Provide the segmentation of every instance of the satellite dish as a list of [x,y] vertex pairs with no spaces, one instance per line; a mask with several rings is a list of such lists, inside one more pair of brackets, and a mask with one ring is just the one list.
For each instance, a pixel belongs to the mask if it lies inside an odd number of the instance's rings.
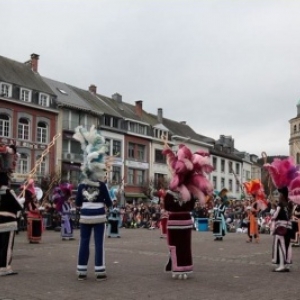
[[35,189],[36,197],[39,202],[41,200],[43,196],[43,192],[41,188],[37,187],[33,188]]

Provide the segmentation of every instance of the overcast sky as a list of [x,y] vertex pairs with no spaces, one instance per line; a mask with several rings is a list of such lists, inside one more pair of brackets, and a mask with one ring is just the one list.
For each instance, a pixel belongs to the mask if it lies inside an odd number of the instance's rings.
[[109,97],[116,92],[120,93],[125,101],[133,104],[137,100],[142,100],[145,111],[156,113],[158,108],[163,108],[164,117],[180,121],[186,121],[197,133],[217,139],[221,134],[233,136],[237,150],[260,155],[263,150],[269,155],[289,155],[289,119],[296,117],[297,103],[300,97],[300,1],[296,0],[115,0],[0,0],[0,20],[1,32],[0,55],[22,62],[28,60],[31,53],[40,54],[39,73],[43,76],[87,89],[90,84],[95,84],[99,93]]

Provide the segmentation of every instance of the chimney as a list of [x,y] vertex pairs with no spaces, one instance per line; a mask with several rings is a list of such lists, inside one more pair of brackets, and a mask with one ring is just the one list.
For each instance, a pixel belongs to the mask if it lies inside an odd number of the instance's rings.
[[122,95],[118,94],[120,93],[116,93],[112,95],[112,99],[118,102],[122,103]]
[[136,115],[140,117],[141,119],[142,115],[143,107],[142,108],[143,101],[141,100],[137,100],[139,101],[135,101],[135,109]]
[[158,108],[157,113],[157,119],[160,125],[161,124],[163,123],[163,109],[162,108]]
[[92,83],[89,87],[89,91],[93,94],[96,94],[97,92],[97,87],[93,84]]
[[180,124],[186,125],[188,123],[185,121],[180,121]]
[[38,65],[39,55],[37,54],[32,53],[30,57],[31,57],[30,64],[31,64],[31,68],[33,72],[38,73]]

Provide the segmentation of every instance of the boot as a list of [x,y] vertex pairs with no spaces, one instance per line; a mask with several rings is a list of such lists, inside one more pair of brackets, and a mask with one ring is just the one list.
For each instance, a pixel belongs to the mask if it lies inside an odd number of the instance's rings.
[[273,271],[276,272],[289,272],[289,269],[286,268],[285,261],[284,257],[283,252],[279,246],[279,266]]

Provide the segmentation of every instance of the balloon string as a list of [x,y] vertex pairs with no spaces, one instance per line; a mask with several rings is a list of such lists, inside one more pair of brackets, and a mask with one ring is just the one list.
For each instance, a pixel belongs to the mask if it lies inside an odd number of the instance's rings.
[[23,198],[25,195],[25,191],[28,187],[30,183],[30,179],[33,178],[34,175],[37,171],[43,161],[45,156],[50,152],[50,150],[54,145],[57,139],[60,137],[61,133],[59,133],[55,135],[52,140],[48,145],[44,151],[42,152],[41,156],[36,162],[32,170],[28,173],[28,177],[27,182],[24,186],[22,191],[19,195],[18,198]]

